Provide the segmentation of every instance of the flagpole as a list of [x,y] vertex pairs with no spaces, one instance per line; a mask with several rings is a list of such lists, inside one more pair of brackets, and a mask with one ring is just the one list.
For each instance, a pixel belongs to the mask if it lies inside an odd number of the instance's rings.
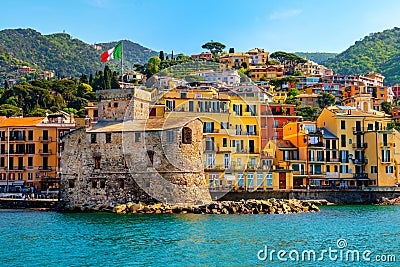
[[124,82],[123,75],[123,40],[121,40],[121,74],[122,82]]

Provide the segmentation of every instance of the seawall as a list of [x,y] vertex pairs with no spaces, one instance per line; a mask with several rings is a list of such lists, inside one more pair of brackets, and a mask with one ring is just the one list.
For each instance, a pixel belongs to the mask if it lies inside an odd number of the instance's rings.
[[[361,190],[280,190],[245,192],[229,192],[218,200],[231,201],[237,201],[243,199],[257,199],[262,200],[274,198],[277,199],[288,199],[311,200],[315,200],[324,199],[330,202],[338,204],[376,204],[380,198],[385,198],[392,199],[400,196],[400,191],[399,189],[385,190],[375,190],[371,191]],[[211,195],[214,201],[217,194],[212,192]]]
[[49,210],[53,210],[56,208],[58,201],[57,199],[48,199],[26,200],[22,199],[4,198],[0,198],[0,209],[38,209]]

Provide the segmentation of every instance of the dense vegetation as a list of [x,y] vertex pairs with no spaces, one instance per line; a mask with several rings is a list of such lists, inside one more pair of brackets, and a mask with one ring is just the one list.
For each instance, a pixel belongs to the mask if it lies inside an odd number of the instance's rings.
[[329,59],[333,58],[338,54],[336,53],[318,52],[293,52],[298,56],[310,60],[319,64],[322,64]]
[[45,116],[46,113],[51,113],[60,110],[73,114],[78,117],[83,117],[87,114],[85,108],[89,101],[95,100],[95,91],[104,89],[119,88],[116,71],[113,71],[106,65],[103,71],[96,72],[94,76],[92,74],[88,77],[85,73],[78,79],[61,79],[48,81],[43,79],[32,80],[31,82],[27,82],[19,83],[11,88],[5,83],[5,88],[0,90],[0,115],[8,116],[17,116],[21,115],[28,116]]
[[[32,29],[8,29],[0,31],[0,78],[12,76],[12,71],[16,70],[16,66],[26,65],[38,69],[55,71],[58,78],[69,77],[78,77],[83,73],[88,75],[104,68],[104,63],[100,63],[100,56],[102,52],[114,46],[116,42],[98,44],[102,49],[96,50],[93,46],[71,36],[65,33],[60,33],[44,35]],[[123,49],[124,57],[124,70],[132,70],[134,63],[145,63],[150,57],[159,54],[130,41],[124,41]],[[109,62],[111,68],[119,68],[120,61]]]
[[341,74],[364,74],[370,72],[375,72],[383,74],[386,77],[384,82],[388,85],[400,84],[400,28],[395,28],[381,32],[370,34],[350,47],[345,51],[335,57],[335,58],[327,60],[324,64],[334,70],[334,72]]

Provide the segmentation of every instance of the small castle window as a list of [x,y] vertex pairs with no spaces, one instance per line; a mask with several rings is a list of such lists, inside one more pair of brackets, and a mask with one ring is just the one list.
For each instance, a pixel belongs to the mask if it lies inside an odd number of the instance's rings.
[[191,129],[187,127],[183,127],[182,132],[182,143],[185,144],[191,144],[192,142],[192,131]]
[[101,179],[100,182],[100,188],[105,188],[106,183],[105,180],[106,179]]
[[94,168],[96,169],[100,169],[101,157],[94,157],[95,164]]
[[118,102],[115,102],[114,104],[114,108],[117,108],[118,106]]
[[68,182],[68,187],[70,188],[74,188],[75,186],[75,180],[73,179],[69,179]]
[[124,179],[120,179],[118,180],[119,186],[120,189],[124,189]]
[[111,107],[111,102],[109,102],[108,105],[108,107]]
[[106,133],[105,138],[106,136],[106,143],[111,143],[111,133]]
[[96,179],[92,179],[91,183],[92,187],[93,188],[97,188],[98,182]]
[[154,151],[150,150],[148,150],[147,153],[149,160],[150,161],[148,165],[151,166],[153,165],[154,159]]
[[140,132],[136,132],[135,135],[135,142],[140,142],[141,134]]
[[91,134],[91,143],[93,144],[97,143],[97,138],[96,134]]
[[175,132],[172,130],[167,130],[166,133],[166,142],[169,143],[173,143],[175,138],[174,137]]

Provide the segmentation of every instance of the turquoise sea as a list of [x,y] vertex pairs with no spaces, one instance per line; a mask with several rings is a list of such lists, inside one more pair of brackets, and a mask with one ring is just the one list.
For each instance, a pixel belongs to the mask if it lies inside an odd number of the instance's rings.
[[[39,212],[19,210],[0,210],[0,234],[1,238],[0,255],[0,266],[400,266],[400,206],[332,206],[322,207],[321,212],[283,215],[122,215],[103,213],[77,214],[79,213],[66,214],[51,212]],[[357,252],[361,258],[358,262],[355,253],[353,261],[349,250]],[[279,261],[277,252],[270,257],[271,250],[283,251]],[[383,260],[392,262],[378,262],[376,256]],[[331,255],[321,252],[331,249]],[[310,251],[314,251],[316,255],[315,261]],[[267,249],[268,257],[264,256]]]

